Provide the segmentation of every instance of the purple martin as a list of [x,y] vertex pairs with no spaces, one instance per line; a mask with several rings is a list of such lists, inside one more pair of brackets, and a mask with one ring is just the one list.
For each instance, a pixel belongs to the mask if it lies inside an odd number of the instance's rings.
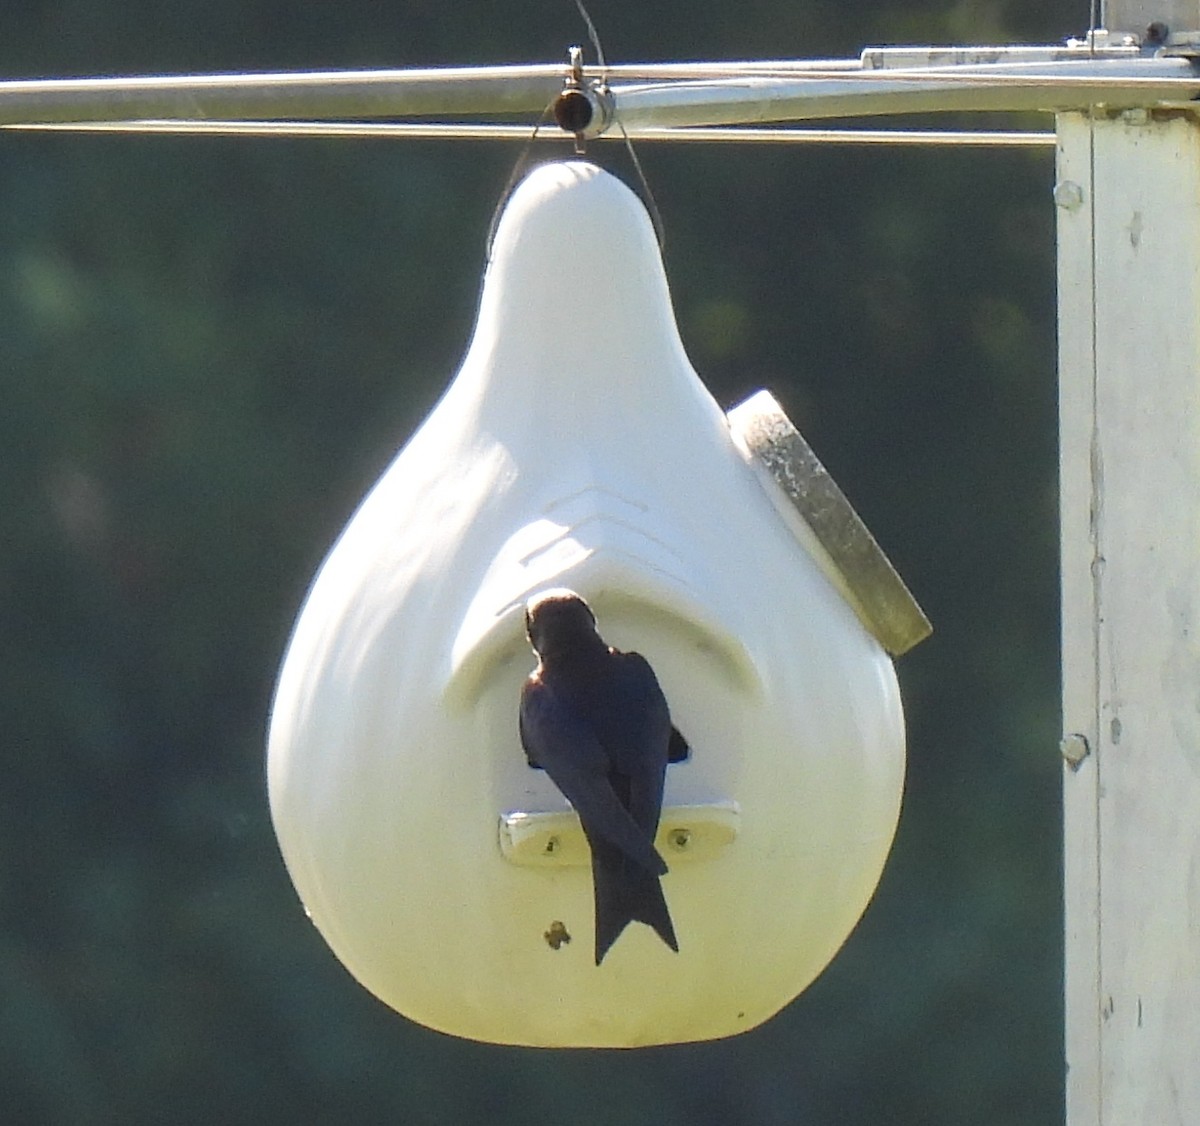
[[577,812],[591,852],[595,910],[595,960],[596,966],[632,919],[648,924],[673,951],[679,948],[659,880],[668,868],[653,845],[660,817],[667,763],[688,757],[688,744],[672,725],[668,705],[650,664],[640,654],[609,648],[597,632],[595,617],[587,603],[572,591],[556,590],[531,598],[526,609],[526,631],[539,662],[521,692],[519,723],[521,741],[530,765],[544,769]]

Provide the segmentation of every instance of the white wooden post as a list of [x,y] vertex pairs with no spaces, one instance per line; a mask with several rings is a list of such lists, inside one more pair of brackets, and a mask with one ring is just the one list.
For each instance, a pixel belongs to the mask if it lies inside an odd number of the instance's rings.
[[1128,111],[1117,116],[1060,115],[1058,177],[1062,533],[1067,1109],[1069,1126],[1192,1126],[1200,1121],[1200,125],[1190,114]]
[[1168,31],[1176,34],[1187,31],[1196,31],[1200,26],[1197,18],[1198,6],[1195,0],[1121,0],[1107,0],[1103,5],[1102,26],[1110,32],[1143,34],[1152,23],[1164,24]]

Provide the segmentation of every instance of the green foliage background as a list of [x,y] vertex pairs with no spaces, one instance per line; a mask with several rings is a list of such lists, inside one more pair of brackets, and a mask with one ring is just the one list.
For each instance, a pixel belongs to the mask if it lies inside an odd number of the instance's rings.
[[[938,632],[899,664],[910,730],[910,782],[896,848],[872,908],[829,971],[779,1018],[735,1041],[628,1053],[538,1052],[461,1043],[414,1026],[370,998],[335,962],[302,914],[273,843],[262,772],[265,719],[275,670],[306,583],[350,510],[439,394],[468,341],[491,211],[517,155],[512,146],[372,142],[38,136],[0,133],[0,983],[0,1120],[16,1124],[259,1123],[900,1124],[1021,1126],[1061,1121],[1061,1073],[1052,164],[1049,152],[642,148],[641,156],[667,225],[667,266],[691,358],[723,404],[765,385],[781,398],[921,599]],[[250,2],[165,6],[137,0],[28,0],[5,13],[4,77],[555,60],[584,33],[568,0]],[[839,5],[825,0],[591,0],[610,60],[838,56],[886,42],[1055,41],[1086,26],[1086,5],[1010,0]],[[593,155],[627,174],[615,145]]]

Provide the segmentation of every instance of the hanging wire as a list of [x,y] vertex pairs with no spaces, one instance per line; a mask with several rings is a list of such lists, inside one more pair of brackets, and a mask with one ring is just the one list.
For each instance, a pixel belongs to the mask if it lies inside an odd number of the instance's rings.
[[[598,32],[582,0],[574,0],[577,9],[585,24],[590,40],[595,51],[598,63],[602,76],[606,75],[607,67],[603,50]],[[603,76],[601,81],[605,80]]]
[[[526,142],[516,161],[491,217],[486,240],[486,257],[490,263],[495,235],[500,218],[510,196],[523,175],[534,143],[538,140],[541,129],[554,115],[561,93],[547,104],[531,133],[527,133]],[[584,22],[603,74],[605,67],[604,53],[596,29],[582,0],[574,0],[577,9]],[[570,72],[567,83],[582,87],[584,80],[582,49],[573,45],[569,50]],[[582,155],[582,137],[575,134],[574,143],[576,153]],[[560,140],[564,138],[556,133],[552,139]]]
[[[486,261],[491,262],[494,239],[499,221],[510,196],[524,173],[533,146],[541,134],[547,138],[561,141],[567,139],[562,133],[540,134],[541,129],[552,119],[555,102],[553,99],[545,108],[540,118],[531,131],[526,125],[505,127],[515,132],[513,139],[522,138],[525,143],[501,192],[489,223],[486,239]],[[447,132],[442,136],[460,139],[458,135]],[[393,127],[411,123],[382,123]]]
[[[653,192],[625,125],[619,118],[615,122],[630,160],[644,193],[643,201],[650,217],[660,252],[665,251],[665,226]],[[583,0],[573,0],[585,24],[598,61],[600,72],[597,89],[605,95],[609,93],[608,69],[598,30],[592,20]],[[581,65],[576,81],[582,85],[584,73]],[[582,137],[577,139],[577,151],[582,152]]]

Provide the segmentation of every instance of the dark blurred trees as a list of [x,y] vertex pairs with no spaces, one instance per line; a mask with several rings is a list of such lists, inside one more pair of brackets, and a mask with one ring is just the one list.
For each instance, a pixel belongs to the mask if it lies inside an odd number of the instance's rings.
[[[517,153],[506,147],[328,141],[52,137],[0,134],[0,710],[5,717],[0,802],[0,1119],[13,1123],[222,1122],[922,1123],[1033,1124],[1061,1119],[1052,170],[1048,153],[642,149],[668,230],[667,264],[691,357],[722,403],[771,386],[851,496],[934,620],[938,633],[899,664],[910,724],[910,785],[897,845],[874,905],[832,968],[780,1018],[735,1041],[626,1054],[540,1053],[460,1043],[413,1026],[373,1001],[337,965],[303,917],[273,845],[261,772],[265,718],[275,669],[306,583],[350,509],[445,385],[468,338],[490,213]],[[6,76],[555,60],[583,33],[570,3],[204,4],[200,9],[58,0],[7,13]],[[1086,10],[1027,2],[844,6],[812,2],[593,4],[610,59],[850,55],[869,43],[1057,39],[1082,30]],[[620,152],[600,146],[594,156],[625,172]]]

